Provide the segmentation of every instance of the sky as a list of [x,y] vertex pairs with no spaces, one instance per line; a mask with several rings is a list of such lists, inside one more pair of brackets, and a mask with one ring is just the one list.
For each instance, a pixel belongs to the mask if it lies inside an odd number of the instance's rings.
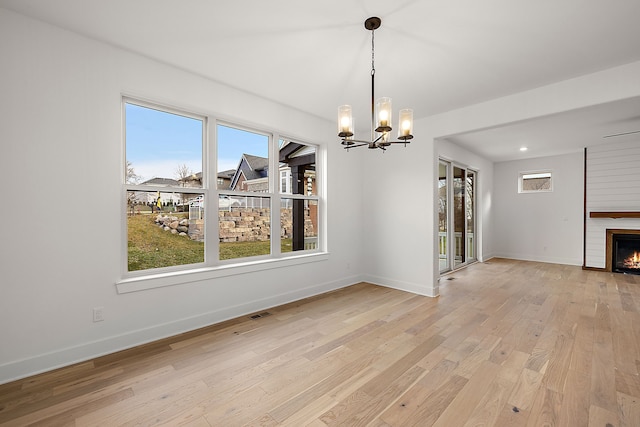
[[[203,121],[198,119],[165,112],[132,104],[125,103],[126,125],[126,157],[133,167],[141,182],[156,177],[178,179],[176,168],[185,164],[192,173],[203,172],[202,153]],[[268,152],[268,137],[266,136],[218,124],[217,133],[218,161],[210,160],[211,166],[218,165],[218,172],[236,168],[243,153],[266,157]]]

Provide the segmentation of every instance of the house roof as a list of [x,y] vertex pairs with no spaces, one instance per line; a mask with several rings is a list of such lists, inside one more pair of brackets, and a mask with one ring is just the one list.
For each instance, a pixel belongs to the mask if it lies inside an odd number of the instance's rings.
[[268,158],[256,156],[244,153],[240,160],[239,165],[232,178],[230,188],[234,190],[241,175],[244,175],[246,181],[263,178],[267,176],[268,166],[269,162]]
[[164,186],[162,187],[169,186],[177,186],[179,185],[179,181],[169,178],[154,177],[152,179],[142,182],[141,185]]
[[232,179],[236,171],[235,169],[231,169],[219,172],[218,171],[217,177],[220,178],[228,179]]
[[267,175],[268,163],[268,158],[260,157],[247,154],[243,154],[238,170],[241,170],[244,174],[247,180],[251,180],[265,177]]
[[251,169],[256,171],[260,171],[264,170],[268,168],[268,162],[269,164],[268,158],[261,157],[248,154],[243,154],[243,156],[246,160]]
[[185,181],[183,182],[190,181],[201,181],[202,179],[202,172],[197,172],[199,173],[189,175],[183,178],[180,178],[179,181]]

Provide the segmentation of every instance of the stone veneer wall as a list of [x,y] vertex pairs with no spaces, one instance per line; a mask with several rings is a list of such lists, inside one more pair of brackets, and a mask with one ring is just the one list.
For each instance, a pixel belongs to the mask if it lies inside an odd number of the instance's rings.
[[[259,241],[268,240],[271,234],[270,219],[270,210],[265,208],[232,208],[231,211],[223,210],[219,210],[219,214],[220,233],[219,238],[220,242],[230,242]],[[280,219],[282,226],[280,234],[280,238],[291,238],[293,230],[292,221],[292,209],[281,209],[280,214]],[[316,231],[309,214],[309,210],[305,209],[304,233],[306,237],[316,236]]]
[[[219,223],[219,242],[240,242],[269,240],[271,233],[269,208],[233,208],[229,210],[222,210],[218,211]],[[155,222],[169,232],[189,237],[193,240],[203,241],[204,237],[204,220],[180,220],[174,216],[158,215]],[[293,229],[292,222],[292,209],[281,209],[280,218],[282,225],[280,238],[291,238]],[[317,233],[309,214],[309,210],[305,208],[305,222],[304,229],[305,237],[314,237]]]
[[269,209],[261,208],[231,208],[231,210],[219,210],[218,214],[219,220],[219,242],[225,242],[263,241],[270,239],[270,224]]

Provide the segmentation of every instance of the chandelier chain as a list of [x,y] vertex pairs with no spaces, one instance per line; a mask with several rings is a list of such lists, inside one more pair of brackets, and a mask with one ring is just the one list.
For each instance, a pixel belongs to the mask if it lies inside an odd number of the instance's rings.
[[375,75],[375,54],[374,35],[375,31],[373,29],[371,32],[371,76]]

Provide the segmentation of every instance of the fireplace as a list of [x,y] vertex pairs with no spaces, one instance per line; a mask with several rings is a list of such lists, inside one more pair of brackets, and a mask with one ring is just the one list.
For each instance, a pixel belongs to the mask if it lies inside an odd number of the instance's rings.
[[634,274],[640,275],[640,230],[631,230],[619,229],[613,230],[607,229],[607,270],[614,272]]
[[612,244],[612,272],[618,272],[625,273],[640,274],[640,235],[634,234],[614,234]]

